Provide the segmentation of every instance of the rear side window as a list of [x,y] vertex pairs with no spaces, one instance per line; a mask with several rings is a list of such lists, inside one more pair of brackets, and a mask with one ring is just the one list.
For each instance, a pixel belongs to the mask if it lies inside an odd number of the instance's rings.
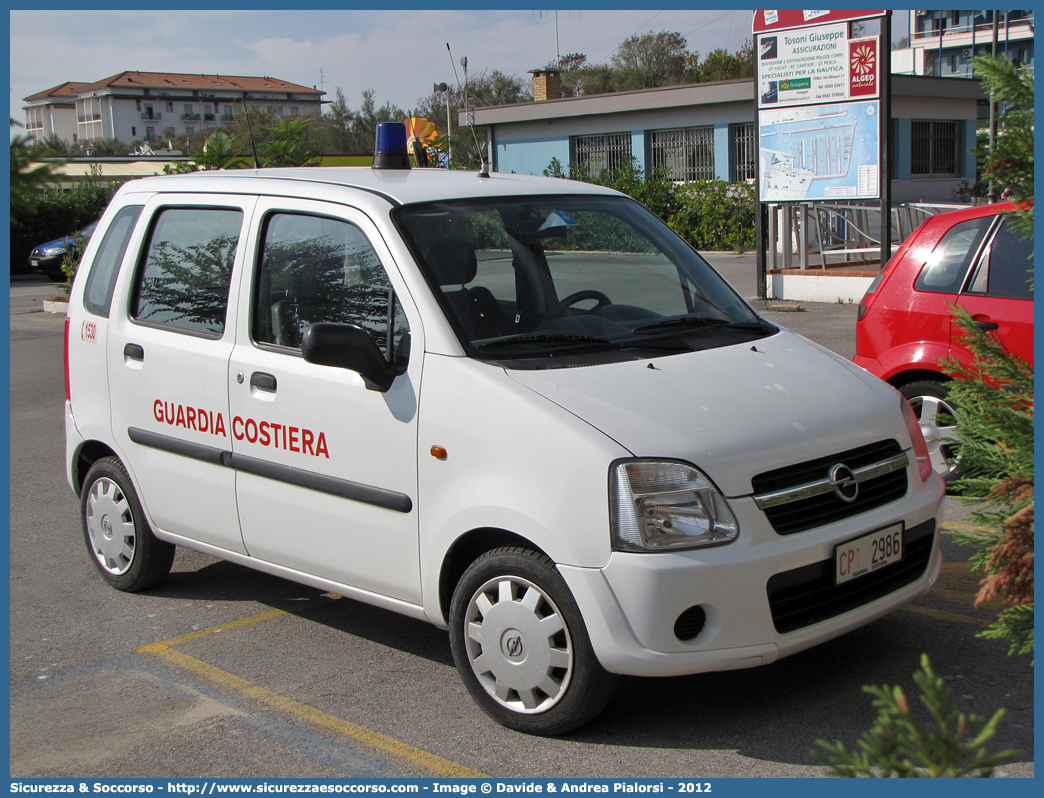
[[243,217],[242,210],[221,208],[167,208],[158,213],[149,237],[146,260],[140,274],[131,314],[136,320],[209,337],[220,337],[224,329],[232,267],[235,259]]
[[260,343],[299,349],[304,331],[311,323],[326,322],[357,325],[370,335],[389,361],[403,368],[408,360],[409,327],[379,258],[360,229],[342,220],[301,214],[277,213],[269,217],[265,228],[260,268],[258,272],[253,325],[254,340]]
[[958,294],[961,290],[964,280],[986,234],[994,220],[995,216],[987,216],[956,224],[947,232],[931,254],[918,276],[914,286],[916,290],[926,292]]
[[108,317],[116,278],[130,237],[143,206],[135,205],[122,208],[109,226],[98,250],[87,277],[84,294],[84,304],[87,310],[99,316]]
[[1020,233],[1013,230],[1009,220],[1004,220],[1003,224],[986,251],[971,289],[975,293],[984,293],[995,297],[1021,299],[1033,299],[1031,284],[1033,262],[1029,259],[1033,250],[1033,240],[1023,239]]

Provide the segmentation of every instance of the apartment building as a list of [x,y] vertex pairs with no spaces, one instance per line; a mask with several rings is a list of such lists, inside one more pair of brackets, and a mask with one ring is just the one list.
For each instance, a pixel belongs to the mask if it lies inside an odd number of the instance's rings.
[[324,91],[268,76],[259,77],[126,71],[93,83],[70,83],[24,98],[28,134],[40,140],[54,136],[73,142],[107,139],[152,141],[227,126],[233,122],[233,108],[250,106],[286,117],[306,116],[321,113]]
[[28,135],[39,140],[55,138],[71,141],[77,140],[76,102],[78,91],[90,84],[67,82],[60,85],[25,98],[26,127]]
[[987,55],[992,52],[995,20],[997,29],[997,53],[1008,57],[1019,65],[1034,66],[1034,10],[977,11],[965,10],[941,11],[919,10],[910,12],[910,47],[893,52],[893,72],[941,77],[971,78],[973,72],[970,62],[973,57]]

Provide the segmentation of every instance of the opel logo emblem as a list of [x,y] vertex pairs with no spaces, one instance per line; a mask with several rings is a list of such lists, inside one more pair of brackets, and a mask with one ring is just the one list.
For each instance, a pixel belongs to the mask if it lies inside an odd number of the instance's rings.
[[516,658],[522,654],[523,648],[523,644],[520,636],[511,636],[506,642],[506,651],[509,656]]
[[829,476],[829,483],[834,493],[843,501],[847,503],[852,503],[857,498],[859,487],[856,477],[851,470],[845,464],[837,464],[831,468]]

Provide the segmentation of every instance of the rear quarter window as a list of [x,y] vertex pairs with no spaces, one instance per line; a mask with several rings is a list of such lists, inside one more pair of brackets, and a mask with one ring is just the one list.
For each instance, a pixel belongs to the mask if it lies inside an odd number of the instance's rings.
[[84,291],[84,304],[87,310],[98,316],[108,317],[115,283],[130,237],[143,206],[134,205],[122,208],[107,229],[88,273]]
[[947,232],[928,258],[921,270],[915,283],[915,289],[922,292],[959,294],[971,265],[974,261],[983,240],[994,220],[995,216],[987,216],[958,223]]

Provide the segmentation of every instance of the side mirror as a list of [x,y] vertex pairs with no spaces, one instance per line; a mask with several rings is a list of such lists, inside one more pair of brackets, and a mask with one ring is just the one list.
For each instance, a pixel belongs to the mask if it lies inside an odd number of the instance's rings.
[[311,324],[305,330],[302,337],[302,353],[306,362],[350,370],[359,373],[368,389],[385,392],[389,390],[396,376],[396,372],[367,332],[355,325],[325,322]]

